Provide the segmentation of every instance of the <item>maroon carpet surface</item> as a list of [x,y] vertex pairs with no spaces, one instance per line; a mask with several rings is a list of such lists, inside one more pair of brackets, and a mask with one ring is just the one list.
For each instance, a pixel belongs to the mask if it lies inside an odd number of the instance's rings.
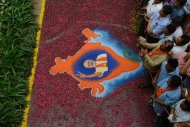
[[80,90],[78,86],[78,82],[72,77],[66,73],[54,76],[50,75],[49,70],[54,64],[54,58],[58,56],[65,58],[70,55],[71,56],[75,54],[84,44],[85,37],[81,33],[84,28],[96,29],[97,28],[103,29],[108,31],[117,38],[128,45],[132,49],[137,51],[136,46],[137,36],[130,32],[132,22],[131,21],[135,7],[141,2],[137,0],[46,0],[46,4],[41,38],[38,56],[38,60],[32,92],[32,96],[27,127],[153,127],[153,120],[154,115],[153,110],[149,107],[147,107],[147,97],[150,93],[146,90],[142,90],[138,88],[138,85],[144,81],[143,76],[129,82],[125,85],[117,89],[105,98],[97,98],[90,95],[90,89]]

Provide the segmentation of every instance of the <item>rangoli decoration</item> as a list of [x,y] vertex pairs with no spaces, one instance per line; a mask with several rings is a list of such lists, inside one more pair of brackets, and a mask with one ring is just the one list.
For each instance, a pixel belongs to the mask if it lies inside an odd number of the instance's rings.
[[[55,65],[51,67],[50,72],[53,75],[67,73],[80,82],[78,85],[81,90],[83,90],[87,88],[91,88],[91,95],[93,96],[97,96],[105,92],[105,90],[110,88],[105,88],[105,86],[101,83],[107,81],[114,79],[118,77],[124,73],[128,73],[128,74],[140,68],[141,64],[139,57],[129,50],[127,48],[123,50],[123,56],[120,55],[113,50],[109,47],[101,44],[104,42],[99,41],[95,41],[97,40],[104,37],[104,35],[100,33],[97,33],[93,31],[88,28],[85,28],[82,32],[82,34],[86,36],[88,40],[84,41],[85,45],[73,56],[69,56],[65,59],[58,57],[55,58]],[[110,39],[110,43],[112,43],[111,41]]]

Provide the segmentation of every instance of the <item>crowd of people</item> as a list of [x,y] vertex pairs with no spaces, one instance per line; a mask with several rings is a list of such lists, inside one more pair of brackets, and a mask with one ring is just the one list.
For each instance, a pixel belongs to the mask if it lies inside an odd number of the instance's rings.
[[[141,8],[139,12],[141,16],[140,24],[139,29],[139,39],[137,45],[140,49],[139,55],[141,55],[144,59],[146,83],[140,84],[139,88],[143,89],[146,88],[152,88],[152,94],[150,95],[149,106],[153,107],[156,115],[156,126],[165,127],[171,126],[176,127],[190,127],[190,19],[190,0],[144,0]],[[166,125],[164,121],[169,123]]]

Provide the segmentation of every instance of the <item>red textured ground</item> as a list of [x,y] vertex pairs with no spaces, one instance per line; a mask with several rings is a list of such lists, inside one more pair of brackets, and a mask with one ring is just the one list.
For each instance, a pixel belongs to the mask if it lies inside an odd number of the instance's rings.
[[133,49],[136,50],[135,45],[137,37],[130,32],[130,20],[132,17],[132,12],[139,2],[138,0],[46,0],[46,8],[45,12],[39,51],[38,57],[38,61],[32,93],[32,97],[29,115],[28,127],[153,127],[153,112],[151,108],[147,107],[147,101],[146,96],[150,93],[146,90],[142,90],[138,89],[138,85],[144,81],[142,77],[132,81],[118,89],[109,96],[103,99],[99,99],[95,98],[90,95],[90,90],[81,91],[78,86],[78,82],[69,75],[65,73],[65,74],[53,76],[49,74],[50,67],[54,65],[54,58],[58,56],[65,58],[69,55],[73,55],[82,47],[83,43],[82,43],[86,38],[82,35],[81,31],[87,27],[92,29],[97,28],[102,28],[111,32],[111,34],[128,45]]

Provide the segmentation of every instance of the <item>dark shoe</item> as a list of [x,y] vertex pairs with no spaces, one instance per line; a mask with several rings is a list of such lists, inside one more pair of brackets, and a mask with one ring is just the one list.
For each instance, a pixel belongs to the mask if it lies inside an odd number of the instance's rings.
[[140,89],[149,88],[150,88],[150,85],[148,83],[144,83],[138,86]]

